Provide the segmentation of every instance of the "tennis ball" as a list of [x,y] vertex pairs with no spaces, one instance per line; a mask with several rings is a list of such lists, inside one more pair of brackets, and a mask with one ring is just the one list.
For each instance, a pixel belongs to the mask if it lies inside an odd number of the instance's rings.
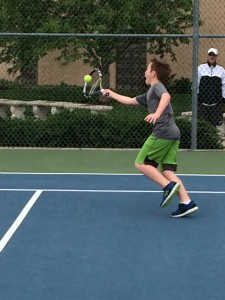
[[92,81],[92,76],[90,75],[85,75],[84,77],[84,81],[88,83]]

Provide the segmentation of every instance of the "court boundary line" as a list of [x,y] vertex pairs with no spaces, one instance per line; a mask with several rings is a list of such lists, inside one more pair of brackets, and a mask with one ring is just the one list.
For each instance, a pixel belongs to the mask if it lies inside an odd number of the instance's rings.
[[[1,253],[8,243],[17,230],[24,220],[32,208],[43,192],[71,192],[94,193],[162,193],[162,191],[160,190],[120,190],[114,189],[116,190],[90,189],[17,189],[1,188],[0,191],[7,191],[16,192],[20,191],[29,192],[35,192],[32,196],[28,201],[17,217],[12,224],[8,229],[3,236],[0,241],[0,253]],[[189,194],[225,194],[225,191],[188,191]]]
[[[111,190],[103,189],[42,189],[38,191],[45,192],[75,192],[94,193],[161,193],[164,191],[160,190],[123,190],[113,189],[115,190],[109,189]],[[225,194],[225,191],[188,191],[188,193],[193,194]],[[6,191],[19,192],[17,191],[24,192],[30,192],[37,191],[37,189],[17,189],[1,188],[0,191]]]
[[[80,172],[76,173],[70,172],[61,173],[55,172],[57,173],[51,172],[53,173],[48,172],[44,173],[34,172],[0,172],[0,175],[87,175],[114,176],[146,176],[140,173],[97,173]],[[225,177],[225,174],[200,174],[202,173],[190,174],[186,173],[184,174],[180,173],[179,175],[178,173],[175,175],[179,176],[183,176],[200,177]]]
[[42,193],[44,191],[40,190],[36,190],[35,192],[27,203],[19,214],[15,220],[6,232],[0,241],[0,253],[1,253],[12,237],[23,221],[31,209],[38,199]]

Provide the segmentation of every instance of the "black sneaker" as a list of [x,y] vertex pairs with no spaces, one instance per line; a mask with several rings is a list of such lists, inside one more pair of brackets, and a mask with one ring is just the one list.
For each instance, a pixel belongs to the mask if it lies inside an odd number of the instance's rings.
[[172,200],[179,190],[181,185],[180,183],[172,182],[171,182],[162,190],[164,191],[163,196],[162,202],[160,204],[161,207],[163,208],[171,203]]
[[189,204],[184,204],[180,203],[178,207],[177,211],[173,212],[171,215],[171,217],[183,217],[194,212],[198,210],[198,208],[195,203],[195,202],[191,200]]

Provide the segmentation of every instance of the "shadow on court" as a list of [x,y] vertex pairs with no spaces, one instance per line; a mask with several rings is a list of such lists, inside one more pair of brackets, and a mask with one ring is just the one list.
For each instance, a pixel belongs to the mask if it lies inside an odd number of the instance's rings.
[[[223,176],[186,176],[182,177],[193,199],[199,205],[199,211],[189,217],[178,219],[171,218],[170,213],[177,208],[177,199],[169,206],[163,209],[159,207],[162,195],[158,186],[149,182],[143,175],[77,175],[13,174],[1,174],[2,189],[0,191],[0,222],[1,244],[8,230],[15,231],[3,248],[0,254],[1,283],[0,298],[7,300],[22,300],[26,299],[39,300],[51,299],[82,300],[157,300],[224,299],[225,256],[224,217],[225,204],[224,200],[225,188]],[[38,189],[42,191],[25,216],[23,209]],[[18,227],[17,217],[20,213],[24,218]]]

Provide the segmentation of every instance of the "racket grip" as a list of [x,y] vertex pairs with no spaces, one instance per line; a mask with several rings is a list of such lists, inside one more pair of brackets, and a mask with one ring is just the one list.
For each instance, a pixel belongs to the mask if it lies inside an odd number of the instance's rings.
[[[111,94],[107,93],[105,95],[106,97],[110,97],[108,96]],[[104,91],[104,89],[101,89],[102,94]]]

